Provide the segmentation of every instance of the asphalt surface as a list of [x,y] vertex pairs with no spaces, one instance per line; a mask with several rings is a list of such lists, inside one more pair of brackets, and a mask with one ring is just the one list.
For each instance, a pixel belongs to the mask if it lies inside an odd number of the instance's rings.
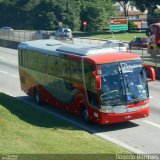
[[40,107],[36,105],[32,98],[31,98],[26,95],[21,91],[20,86],[18,68],[18,57],[17,59],[18,54],[16,50],[0,47],[0,90],[5,93],[26,101],[34,106],[44,110],[65,120],[75,124],[81,128],[91,133],[118,144],[136,153],[156,154],[160,153],[160,102],[160,98],[159,94],[160,88],[160,81],[149,82],[150,96],[150,102],[151,112],[150,117],[144,119],[140,119],[123,123],[119,123],[110,125],[106,125],[104,126],[95,124],[91,125],[86,125],[81,118],[75,117],[75,116],[63,111],[53,107],[53,106],[44,105]]

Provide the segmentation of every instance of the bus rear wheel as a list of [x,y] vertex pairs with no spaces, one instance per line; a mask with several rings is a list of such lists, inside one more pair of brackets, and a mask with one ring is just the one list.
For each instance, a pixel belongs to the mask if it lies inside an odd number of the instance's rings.
[[34,92],[34,96],[36,103],[40,105],[42,103],[41,100],[40,93],[35,87]]

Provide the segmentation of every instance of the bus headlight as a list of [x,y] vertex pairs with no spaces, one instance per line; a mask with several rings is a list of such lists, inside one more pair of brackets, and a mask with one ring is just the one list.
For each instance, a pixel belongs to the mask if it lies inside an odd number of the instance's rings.
[[107,108],[106,113],[113,113],[113,110],[109,109],[108,110]]
[[101,108],[102,112],[107,113],[113,113],[113,107],[111,106],[101,106]]
[[147,103],[141,106],[142,109],[145,108],[149,107],[149,103]]

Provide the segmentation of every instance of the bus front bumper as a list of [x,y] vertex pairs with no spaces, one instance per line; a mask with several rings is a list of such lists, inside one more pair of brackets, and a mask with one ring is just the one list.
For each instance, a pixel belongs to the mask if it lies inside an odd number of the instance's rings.
[[114,123],[123,122],[136,119],[148,117],[150,112],[150,108],[149,107],[145,107],[147,108],[144,108],[140,110],[131,112],[121,113],[107,113],[99,112],[98,117],[96,120],[99,124],[109,124]]

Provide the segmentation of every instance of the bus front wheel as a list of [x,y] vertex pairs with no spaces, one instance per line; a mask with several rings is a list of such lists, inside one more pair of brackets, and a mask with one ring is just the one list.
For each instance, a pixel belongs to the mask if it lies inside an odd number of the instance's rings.
[[82,116],[83,118],[87,124],[91,124],[91,120],[89,116],[89,113],[86,107],[83,107],[82,110]]

